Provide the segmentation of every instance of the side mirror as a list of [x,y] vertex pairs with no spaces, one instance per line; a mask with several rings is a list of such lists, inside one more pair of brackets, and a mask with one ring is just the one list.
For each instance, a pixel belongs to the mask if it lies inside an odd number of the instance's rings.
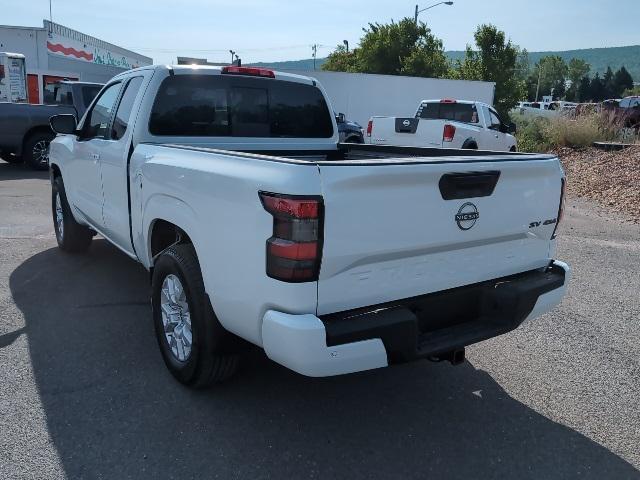
[[71,114],[61,114],[50,117],[50,126],[53,131],[58,134],[75,134],[77,131],[77,121],[75,115]]
[[513,122],[512,122],[506,125],[506,133],[513,134],[515,134],[517,131],[517,127],[515,123]]
[[338,124],[342,124],[346,122],[345,114],[343,113],[338,113],[340,114],[336,115],[336,121]]

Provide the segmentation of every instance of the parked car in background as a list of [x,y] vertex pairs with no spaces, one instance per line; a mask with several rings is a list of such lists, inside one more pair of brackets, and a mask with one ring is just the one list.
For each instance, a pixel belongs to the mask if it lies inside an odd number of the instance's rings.
[[610,119],[617,125],[624,128],[629,128],[639,130],[640,128],[640,96],[630,96],[622,99],[618,99],[606,100],[600,104],[600,110],[609,116]]
[[495,152],[484,152],[339,143],[336,120],[323,88],[311,78],[259,68],[225,67],[156,66],[132,70],[113,77],[78,125],[74,115],[58,115],[50,120],[59,135],[51,144],[52,217],[58,246],[66,252],[86,252],[96,232],[150,271],[152,315],[158,344],[167,367],[180,383],[200,388],[233,375],[244,340],[262,347],[270,359],[307,376],[330,376],[384,367],[391,363],[426,358],[458,364],[464,360],[464,347],[509,331],[555,307],[563,297],[570,274],[569,266],[555,259],[556,233],[562,215],[565,177],[557,156]]
[[343,143],[358,143],[360,144],[364,143],[364,131],[361,125],[356,122],[350,121],[346,119],[343,113],[339,113],[336,117],[340,141]]
[[480,102],[449,99],[425,100],[421,102],[414,117],[397,117],[375,116],[370,119],[367,128],[365,140],[368,144],[447,148],[474,149],[498,151],[516,151],[515,124],[505,124],[492,106]]
[[62,81],[50,85],[45,89],[44,100],[46,104],[38,105],[23,103],[0,103],[0,158],[10,163],[17,163],[24,162],[32,168],[40,170],[48,168],[48,159],[49,143],[55,135],[50,126],[49,121],[52,116],[64,113],[69,113],[80,119],[101,88],[102,84],[85,82],[69,81]]

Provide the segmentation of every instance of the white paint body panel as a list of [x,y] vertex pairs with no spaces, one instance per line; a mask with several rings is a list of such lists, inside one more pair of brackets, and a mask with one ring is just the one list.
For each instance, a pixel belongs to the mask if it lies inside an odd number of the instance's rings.
[[264,316],[263,327],[263,338],[265,351],[268,357],[292,370],[304,375],[314,377],[334,376],[384,367],[388,366],[386,350],[380,339],[365,340],[337,346],[328,347],[326,343],[326,333],[324,325],[320,319],[313,315],[291,315],[269,310]]

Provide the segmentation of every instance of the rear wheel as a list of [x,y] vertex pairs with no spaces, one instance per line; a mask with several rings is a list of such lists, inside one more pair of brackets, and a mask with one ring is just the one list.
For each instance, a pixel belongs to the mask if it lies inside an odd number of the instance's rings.
[[234,339],[222,326],[215,315],[205,291],[199,264],[194,247],[190,244],[181,244],[169,248],[161,254],[155,265],[152,280],[152,308],[157,340],[166,366],[177,380],[185,385],[195,388],[205,388],[229,378],[237,371],[239,356],[230,349]]
[[48,169],[49,163],[49,147],[51,140],[56,136],[51,132],[37,132],[33,134],[26,140],[23,153],[25,161],[30,167],[36,170],[44,170]]
[[92,230],[76,222],[71,212],[67,199],[63,182],[61,177],[57,177],[54,181],[52,187],[52,211],[55,234],[59,248],[70,253],[78,253],[86,251],[89,247],[94,234]]
[[477,150],[478,148],[478,146],[476,142],[472,140],[467,140],[463,143],[462,148],[463,149],[470,149]]

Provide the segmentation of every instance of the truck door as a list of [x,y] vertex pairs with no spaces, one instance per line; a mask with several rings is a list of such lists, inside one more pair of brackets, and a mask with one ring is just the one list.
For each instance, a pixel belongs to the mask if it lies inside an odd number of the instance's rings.
[[146,76],[150,77],[152,73],[146,72],[126,80],[116,108],[110,129],[105,141],[106,147],[102,152],[101,159],[102,182],[104,191],[103,200],[103,230],[110,240],[129,253],[134,254],[130,235],[129,212],[129,183],[128,160],[135,114],[138,110],[139,95]]
[[506,151],[508,142],[507,141],[505,133],[501,131],[501,127],[502,123],[496,111],[492,108],[484,106],[482,108],[485,119],[486,129],[483,135],[483,141],[484,145],[479,145],[479,148],[484,150],[501,151]]
[[80,126],[81,133],[74,141],[74,150],[68,170],[69,182],[65,181],[67,192],[74,207],[78,211],[97,229],[101,229],[103,225],[102,210],[103,197],[101,171],[101,158],[105,152],[106,137],[108,133],[111,117],[122,85],[121,81],[110,85],[104,89],[85,117],[83,122]]

